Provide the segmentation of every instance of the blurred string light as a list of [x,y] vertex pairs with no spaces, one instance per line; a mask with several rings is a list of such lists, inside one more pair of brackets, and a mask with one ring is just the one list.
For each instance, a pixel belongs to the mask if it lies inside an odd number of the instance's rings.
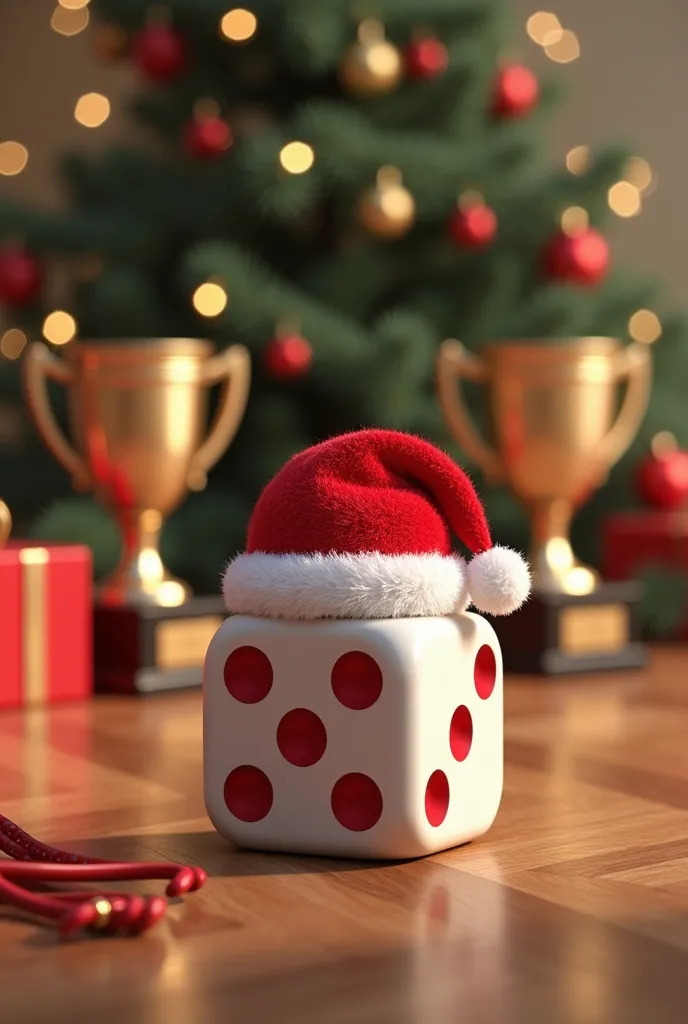
[[658,340],[662,333],[662,325],[657,315],[649,309],[640,309],[632,315],[629,321],[628,330],[632,339],[636,341],[651,344]]
[[542,47],[547,57],[551,60],[558,63],[569,63],[576,59],[580,56],[580,44],[576,35],[573,31],[563,28],[557,16],[553,12],[538,11],[531,15],[526,22],[526,31],[529,37],[538,45]]
[[625,165],[622,173],[623,179],[631,183],[644,195],[649,195],[654,189],[656,182],[655,176],[648,162],[639,157],[631,157]]
[[558,41],[562,36],[564,31],[556,15],[551,12],[537,11],[528,18],[526,25],[526,31],[530,38],[538,45],[544,47],[552,44]]
[[314,151],[310,145],[299,141],[294,141],[285,145],[281,150],[279,156],[279,160],[282,167],[285,171],[291,174],[299,174],[307,172],[314,164],[315,156]]
[[637,187],[628,181],[619,181],[610,188],[608,192],[608,204],[611,210],[618,216],[625,218],[629,218],[639,214],[642,206],[641,195]]
[[232,42],[245,42],[252,38],[257,29],[257,17],[250,11],[243,8],[237,8],[229,11],[222,16],[219,27],[220,35],[225,39]]
[[650,443],[650,448],[652,453],[655,458],[661,458],[678,450],[679,446],[675,435],[668,431],[660,431],[653,436]]
[[564,30],[560,37],[549,43],[544,47],[544,51],[547,57],[551,60],[558,63],[569,63],[577,59],[580,55],[580,45],[576,34],[570,30]]
[[0,143],[0,174],[6,176],[12,176],[21,173],[24,169],[28,161],[28,151],[25,146],[16,141],[9,140],[4,142]]
[[77,329],[77,325],[73,315],[61,310],[56,310],[48,315],[43,322],[42,333],[46,340],[55,345],[62,345],[67,343],[72,340],[76,333]]
[[566,167],[573,175],[580,175],[585,173],[588,169],[590,165],[590,148],[584,144],[571,149],[566,156]]
[[77,9],[68,8],[58,4],[53,12],[50,23],[52,29],[59,34],[66,36],[72,36],[80,33],[88,26],[90,18],[88,7],[84,6]]
[[192,297],[192,302],[194,307],[199,314],[206,317],[215,317],[221,314],[227,306],[228,300],[228,295],[224,288],[219,283],[212,281],[208,281],[197,287]]
[[639,157],[631,157],[626,163],[622,171],[622,179],[610,188],[608,194],[608,204],[614,213],[622,217],[630,217],[635,216],[641,212],[643,198],[651,194],[656,187],[656,178],[648,162]]
[[572,206],[563,211],[561,218],[561,227],[565,234],[571,236],[586,230],[589,225],[589,217],[588,212],[582,207],[576,206]]
[[[631,157],[626,163],[622,171],[622,179],[609,188],[607,198],[610,209],[620,217],[629,218],[641,213],[643,196],[650,195],[656,186],[656,178],[648,162],[639,157]],[[565,160],[566,166],[570,173],[577,175],[583,174],[590,168],[591,154],[588,146],[582,145],[572,148],[567,154]]]
[[468,210],[475,206],[480,206],[484,204],[484,197],[479,191],[470,189],[464,192],[462,192],[458,200],[458,207],[463,210]]
[[4,333],[0,339],[0,354],[6,358],[12,360],[17,359],[21,354],[27,343],[27,337],[22,331],[16,328],[11,328]]
[[86,127],[95,128],[103,124],[109,117],[111,108],[109,100],[102,94],[93,92],[82,95],[78,100],[75,106],[74,115],[76,121]]

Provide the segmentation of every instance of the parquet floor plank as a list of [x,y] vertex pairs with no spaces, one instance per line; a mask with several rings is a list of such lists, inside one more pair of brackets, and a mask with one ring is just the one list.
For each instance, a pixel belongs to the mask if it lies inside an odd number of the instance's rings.
[[688,650],[658,647],[646,672],[563,680],[508,679],[505,687],[505,796],[494,828],[480,842],[417,862],[375,865],[237,851],[212,831],[202,804],[200,696],[192,693],[146,700],[100,699],[90,704],[0,714],[0,809],[42,839],[96,856],[187,861],[202,864],[211,875],[205,890],[171,907],[164,925],[140,940],[108,938],[60,944],[50,930],[0,909],[0,984],[2,1019],[10,1024],[188,1024],[456,1024],[686,1024],[688,1009]]

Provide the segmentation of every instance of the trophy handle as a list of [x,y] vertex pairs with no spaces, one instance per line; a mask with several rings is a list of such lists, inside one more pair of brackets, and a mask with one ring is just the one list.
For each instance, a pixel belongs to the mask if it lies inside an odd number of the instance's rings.
[[25,393],[31,414],[38,431],[46,446],[72,477],[73,486],[79,490],[86,489],[90,482],[90,474],[86,464],[65,437],[57,423],[48,397],[47,382],[49,378],[66,386],[73,380],[73,373],[71,367],[63,361],[54,357],[43,343],[35,342],[27,349],[23,364]]
[[[450,338],[441,345],[436,367],[439,402],[447,423],[455,439],[472,459],[480,465],[487,479],[495,484],[505,475],[499,455],[480,436],[471,419],[462,395],[460,383],[463,378],[481,384],[488,380],[486,368],[478,358],[469,353],[459,341]],[[459,383],[459,387],[455,388],[455,378]]]
[[216,463],[234,438],[244,414],[248,400],[251,376],[250,354],[243,345],[234,345],[207,360],[204,367],[204,383],[209,386],[225,381],[218,408],[208,436],[193,457],[189,471],[187,484],[191,490],[201,490],[206,486],[208,470]]
[[8,506],[0,498],[0,549],[10,536],[12,525],[12,518]]
[[599,451],[601,462],[610,469],[621,457],[631,445],[641,424],[649,402],[652,375],[650,353],[647,345],[635,342],[620,351],[615,358],[615,369],[618,381],[627,379],[627,389],[616,420],[601,444]]

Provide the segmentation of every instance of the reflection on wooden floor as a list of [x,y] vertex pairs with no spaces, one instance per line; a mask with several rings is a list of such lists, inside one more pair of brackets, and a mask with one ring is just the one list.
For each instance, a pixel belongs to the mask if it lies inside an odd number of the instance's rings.
[[181,859],[204,865],[212,876],[205,890],[171,909],[167,923],[141,940],[106,939],[61,945],[41,927],[0,912],[0,983],[4,1019],[12,1024],[77,1021],[203,1024],[208,1021],[292,1024],[362,1022],[416,1024],[527,1022],[531,1024],[676,1024],[688,1020],[688,651],[657,649],[648,672],[561,680],[508,680],[506,688],[506,784],[502,809],[490,834],[474,845],[409,864],[371,865],[239,852],[231,849],[211,830],[202,807],[200,696],[193,694],[146,700],[100,700],[92,705],[0,714],[0,809],[42,839],[108,858]]

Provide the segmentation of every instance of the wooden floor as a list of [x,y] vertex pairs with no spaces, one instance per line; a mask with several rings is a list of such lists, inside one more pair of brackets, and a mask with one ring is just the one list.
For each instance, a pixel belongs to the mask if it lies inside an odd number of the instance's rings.
[[234,852],[213,832],[204,814],[201,793],[201,720],[198,694],[143,700],[101,700],[91,705],[0,715],[0,810],[43,839],[106,858],[181,859],[204,865],[211,875],[207,888],[173,907],[162,926],[140,939],[95,939],[60,945],[51,931],[0,911],[0,1016],[8,1024],[80,1024],[207,1024],[458,1024],[683,1024],[688,1018],[688,649],[656,650],[648,672],[554,681],[509,680],[506,689],[506,779],[503,805],[494,828],[481,842],[419,862],[376,866]]

